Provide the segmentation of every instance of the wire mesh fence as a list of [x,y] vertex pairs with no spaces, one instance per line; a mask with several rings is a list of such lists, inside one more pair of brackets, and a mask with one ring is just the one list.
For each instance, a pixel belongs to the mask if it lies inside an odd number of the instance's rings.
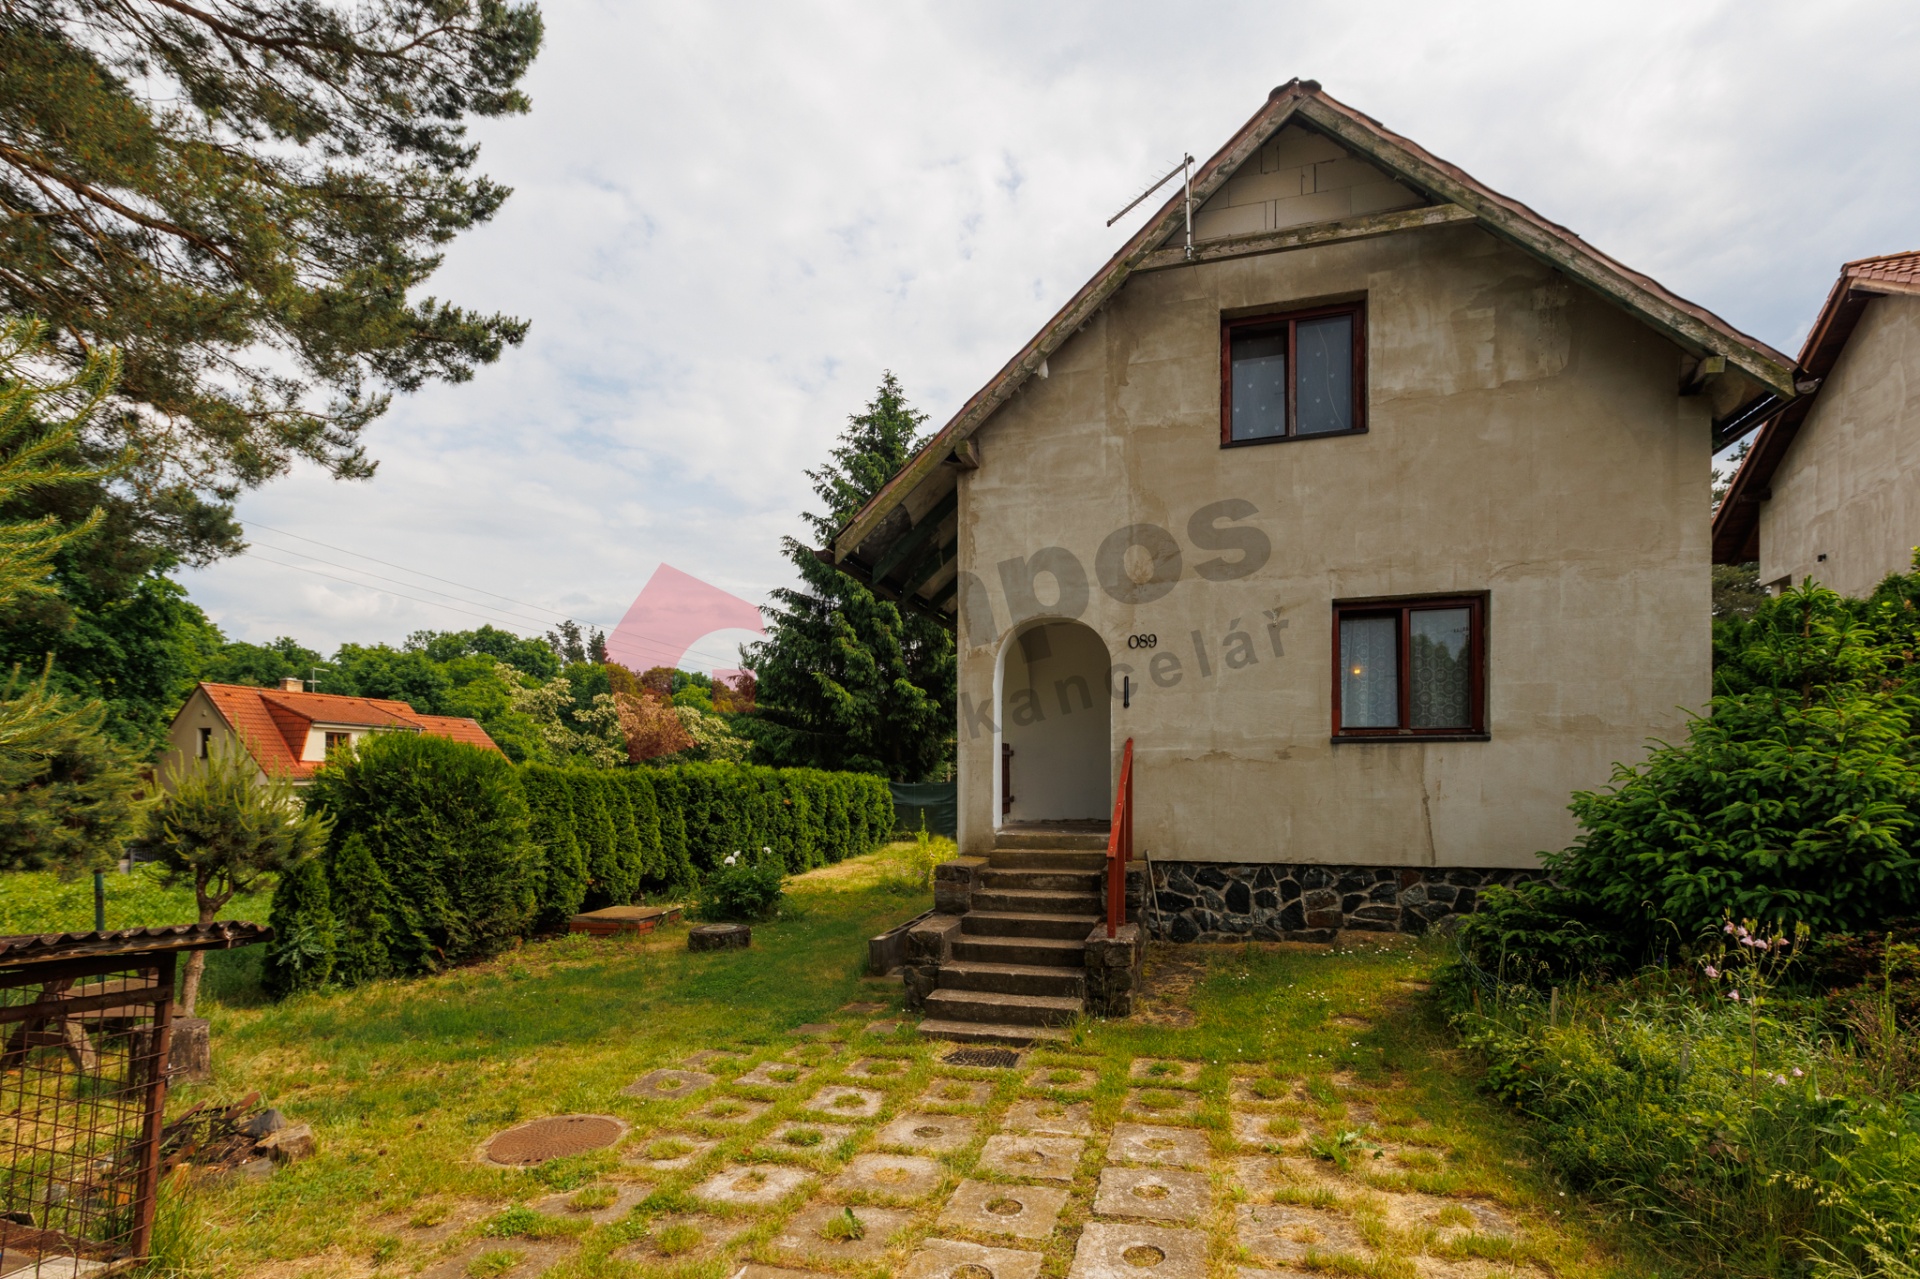
[[173,953],[44,963],[0,973],[0,1251],[0,1274],[7,1279],[87,1279],[145,1255],[151,1233],[157,1182],[157,1154],[166,1089],[175,969]]

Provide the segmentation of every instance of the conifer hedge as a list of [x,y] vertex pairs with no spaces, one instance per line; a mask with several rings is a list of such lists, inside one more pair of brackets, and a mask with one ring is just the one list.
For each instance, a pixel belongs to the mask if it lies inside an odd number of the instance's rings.
[[514,938],[564,928],[570,915],[604,906],[685,896],[731,852],[770,848],[792,874],[873,850],[886,840],[893,826],[892,795],[876,775],[716,764],[606,770],[511,764],[501,755],[434,736],[380,735],[320,771],[307,792],[308,804],[333,819],[325,858],[284,876],[272,906],[278,936],[267,962],[270,991],[276,994],[424,972],[495,953]]

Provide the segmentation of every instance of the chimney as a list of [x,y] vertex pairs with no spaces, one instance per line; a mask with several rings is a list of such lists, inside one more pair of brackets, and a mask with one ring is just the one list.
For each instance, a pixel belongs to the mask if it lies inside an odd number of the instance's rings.
[[283,677],[280,683],[281,690],[287,692],[303,692],[304,684],[300,677],[293,676]]

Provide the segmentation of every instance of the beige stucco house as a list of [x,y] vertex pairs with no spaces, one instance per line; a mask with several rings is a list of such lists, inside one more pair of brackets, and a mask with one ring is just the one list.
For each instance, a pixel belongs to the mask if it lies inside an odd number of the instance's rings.
[[1811,330],[1799,358],[1803,394],[1760,429],[1713,521],[1716,563],[1759,563],[1760,582],[1776,589],[1816,581],[1849,596],[1865,596],[1888,574],[1908,571],[1920,541],[1920,250],[1846,263]]
[[959,839],[964,853],[987,853],[1058,824],[1106,820],[1125,743],[1135,744],[1136,852],[1151,857],[1157,894],[1147,922],[1169,937],[1322,936],[1331,928],[1413,929],[1471,905],[1478,885],[1526,872],[1572,836],[1569,793],[1606,784],[1612,763],[1642,758],[1649,738],[1676,736],[1709,695],[1709,507],[1713,440],[1773,400],[1793,396],[1793,362],[1302,80],[1283,86],[1163,207],[820,553],[889,597],[947,619],[958,639]]
[[420,714],[404,701],[305,692],[301,680],[289,677],[276,689],[202,682],[188,696],[169,728],[170,748],[162,758],[160,774],[164,781],[181,777],[201,761],[237,753],[250,757],[263,781],[268,774],[284,776],[296,785],[304,785],[335,751],[356,745],[371,735],[390,732],[430,733],[486,749],[499,749],[475,719]]

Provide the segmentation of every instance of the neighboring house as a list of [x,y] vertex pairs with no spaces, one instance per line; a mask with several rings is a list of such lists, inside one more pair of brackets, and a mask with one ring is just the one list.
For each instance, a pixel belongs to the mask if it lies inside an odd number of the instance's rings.
[[1802,349],[1799,368],[1807,391],[1763,427],[1752,443],[1713,520],[1714,562],[1734,564],[1758,561],[1760,581],[1774,590],[1814,580],[1849,596],[1867,596],[1886,575],[1909,570],[1920,538],[1920,250],[1845,263]]
[[[1137,847],[1154,861],[1161,928],[1172,937],[1326,937],[1328,928],[1420,929],[1571,841],[1570,792],[1606,785],[1613,762],[1643,759],[1650,738],[1677,739],[1710,694],[1710,463],[1716,435],[1794,393],[1792,361],[1303,81],[1289,82],[1192,177],[1191,245],[1179,191],[820,553],[889,597],[945,618],[958,634],[959,845],[965,854],[1099,843],[1125,741],[1136,743]],[[1077,918],[1092,898],[1050,896],[1036,879],[1031,898],[1000,893],[969,933],[1027,905]],[[1094,821],[1089,839],[1038,824]],[[1066,923],[1008,926],[1065,939]]]
[[277,688],[201,683],[187,699],[170,726],[171,747],[160,765],[162,778],[178,777],[194,763],[238,749],[249,755],[263,774],[287,775],[296,785],[305,783],[336,749],[358,743],[370,735],[388,732],[430,733],[486,749],[499,750],[483,728],[471,718],[421,715],[406,702],[304,692],[300,680],[289,677]]

